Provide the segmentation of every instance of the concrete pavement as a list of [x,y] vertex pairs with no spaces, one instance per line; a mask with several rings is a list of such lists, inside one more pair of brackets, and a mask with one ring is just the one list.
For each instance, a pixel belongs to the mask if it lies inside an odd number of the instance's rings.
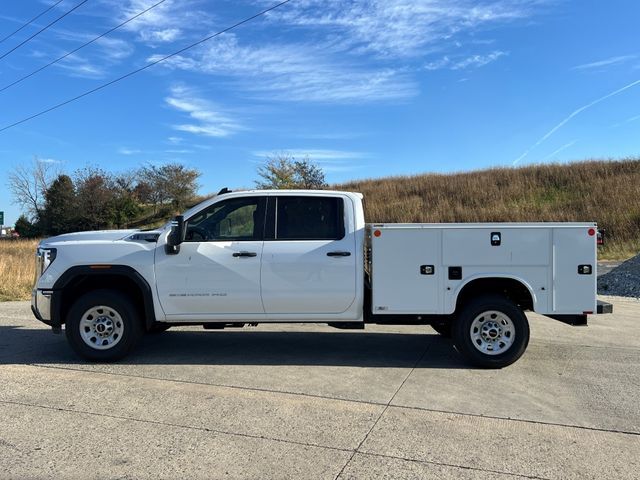
[[616,314],[592,317],[588,328],[573,328],[531,313],[532,340],[524,357],[507,369],[490,371],[467,368],[450,344],[427,327],[368,326],[365,331],[340,331],[324,326],[266,325],[238,330],[210,331],[191,326],[145,337],[133,355],[116,365],[85,364],[72,354],[63,335],[57,337],[31,317],[27,302],[0,303],[0,478],[452,478],[535,478],[540,479],[637,478],[640,467],[640,301],[606,297],[613,302]]

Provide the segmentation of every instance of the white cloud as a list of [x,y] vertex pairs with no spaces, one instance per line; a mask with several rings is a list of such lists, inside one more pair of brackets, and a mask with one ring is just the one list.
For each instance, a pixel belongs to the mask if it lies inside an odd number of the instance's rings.
[[254,156],[265,158],[269,157],[281,151],[294,157],[300,159],[307,157],[314,161],[322,161],[329,162],[333,160],[339,160],[363,158],[367,156],[365,153],[353,151],[333,150],[309,148],[310,149],[302,149],[298,148],[296,149],[263,150],[253,152]]
[[[417,85],[398,69],[357,66],[353,61],[342,61],[329,57],[324,48],[305,44],[275,44],[259,46],[240,46],[234,34],[226,34],[200,50],[192,57],[176,57],[163,64],[167,67],[218,75],[229,75],[235,78],[242,88],[254,96],[289,101],[334,102],[357,102],[375,100],[395,100],[409,97],[417,94]],[[156,60],[159,56],[150,57],[150,61]]]
[[326,173],[331,173],[348,172],[360,169],[366,166],[360,163],[354,163],[367,157],[367,153],[354,151],[332,150],[311,148],[305,149],[296,148],[298,149],[263,150],[253,152],[253,155],[261,159],[258,163],[262,163],[264,160],[273,155],[283,154],[290,155],[298,160],[308,158],[320,167]]
[[142,153],[142,151],[138,149],[134,149],[126,147],[120,147],[117,152],[122,155],[133,155]]
[[[139,40],[151,45],[173,42],[191,31],[207,25],[211,20],[211,14],[198,8],[200,2],[192,0],[166,0],[166,1],[127,24],[124,28],[129,31],[136,33]],[[129,0],[125,7],[118,7],[121,22],[154,5],[159,0]]]
[[427,70],[437,70],[450,67],[450,66],[452,62],[449,56],[445,56],[440,59],[429,62],[423,67]]
[[[130,56],[134,53],[134,45],[130,42],[121,38],[110,36],[104,36],[88,46],[87,50],[83,50],[83,54],[87,55],[91,54],[108,62],[115,62],[126,58]],[[55,33],[58,39],[64,42],[68,42],[68,48],[61,49],[56,54],[61,55],[67,51],[79,46],[78,44],[87,42],[93,39],[97,36],[98,32],[94,31],[87,33],[63,29],[52,29]]]
[[197,96],[194,91],[184,86],[179,85],[171,88],[171,95],[165,98],[166,104],[182,113],[186,113],[192,121],[188,123],[183,123],[171,125],[176,130],[191,133],[197,135],[201,135],[213,137],[225,137],[233,134],[243,129],[239,123],[217,109],[212,103]]
[[168,28],[167,29],[157,30],[145,32],[141,32],[141,38],[146,41],[155,43],[162,42],[169,42],[173,41],[178,38],[181,32],[178,28]]
[[59,164],[64,162],[61,160],[56,159],[52,158],[38,158],[37,161],[41,163],[54,164]]
[[372,52],[381,57],[399,57],[422,56],[426,47],[437,45],[461,32],[470,32],[478,28],[529,17],[540,4],[540,0],[504,0],[482,1],[461,0],[456,2],[445,0],[367,0],[346,3],[340,0],[300,0],[268,15],[276,23],[294,25],[300,27],[325,28],[336,41],[360,52]]
[[74,54],[55,64],[55,67],[66,71],[70,76],[83,78],[96,79],[103,78],[105,75],[105,70],[100,66],[94,63],[90,60],[77,54]]
[[507,55],[507,52],[497,50],[486,54],[476,54],[463,58],[460,56],[453,58],[445,56],[438,60],[427,63],[424,67],[427,70],[437,70],[446,68],[453,70],[461,70],[469,68],[479,68],[495,61],[501,57]]
[[121,60],[127,58],[133,54],[135,50],[133,44],[122,39],[106,37],[105,36],[95,42],[100,48],[104,56],[113,61]]
[[[461,0],[457,2],[446,0],[365,0],[354,2],[339,0],[296,0],[279,9],[269,12],[259,25],[269,35],[258,35],[259,43],[251,38],[240,43],[234,34],[226,33],[182,56],[178,56],[162,63],[165,67],[227,77],[234,79],[234,89],[254,98],[331,103],[352,103],[405,100],[419,94],[418,84],[413,76],[426,56],[452,48],[457,52],[426,68],[447,68],[458,70],[486,65],[507,54],[497,49],[487,54],[462,56],[459,51],[468,43],[490,42],[471,38],[477,32],[529,17],[547,0]],[[170,28],[158,11],[161,20],[151,22],[156,30]],[[260,6],[267,6],[267,0],[252,0]],[[157,60],[162,55],[154,55],[148,60]]]
[[472,67],[476,68],[481,67],[493,62],[503,56],[507,55],[507,53],[502,51],[494,51],[486,55],[473,55],[457,62],[452,65],[451,69],[455,70],[459,70],[467,68]]
[[618,65],[626,62],[633,59],[637,58],[637,55],[626,55],[622,56],[616,56],[601,60],[597,61],[576,66],[573,67],[572,70],[588,70],[601,68]]
[[194,150],[188,149],[169,149],[165,150],[165,153],[176,154],[185,154],[194,153]]

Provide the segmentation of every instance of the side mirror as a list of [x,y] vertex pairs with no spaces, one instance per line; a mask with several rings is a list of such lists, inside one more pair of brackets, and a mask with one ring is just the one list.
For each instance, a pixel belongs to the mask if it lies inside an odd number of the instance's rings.
[[178,215],[172,222],[172,227],[167,239],[166,250],[167,254],[175,254],[179,253],[180,248],[180,244],[184,241],[186,233],[186,229],[183,215]]

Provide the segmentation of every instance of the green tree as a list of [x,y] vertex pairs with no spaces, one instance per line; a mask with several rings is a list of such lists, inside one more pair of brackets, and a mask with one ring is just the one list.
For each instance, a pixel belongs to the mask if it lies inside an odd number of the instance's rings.
[[190,169],[179,163],[171,163],[160,166],[152,165],[148,165],[141,168],[138,175],[138,183],[148,185],[149,189],[146,193],[154,205],[156,212],[158,205],[162,205],[166,202],[170,202],[174,208],[180,209],[193,198],[196,194],[198,187],[197,181],[201,174],[197,169]]
[[126,228],[131,221],[140,213],[142,209],[137,200],[135,193],[136,185],[135,175],[130,172],[125,172],[111,178],[110,187],[113,192],[113,197],[110,204],[110,224],[119,228]]
[[76,195],[73,182],[69,176],[62,174],[55,179],[45,193],[45,204],[41,216],[41,220],[47,235],[57,235],[76,230]]
[[42,235],[42,232],[38,225],[31,222],[29,220],[25,215],[21,215],[17,220],[15,224],[15,229],[21,237],[26,238],[36,238]]
[[280,153],[268,157],[266,163],[258,168],[257,172],[260,178],[255,183],[258,189],[322,189],[327,187],[323,170],[316,164],[310,160],[308,156],[301,160],[296,160],[295,157],[288,153]]
[[92,230],[108,228],[111,224],[113,211],[112,206],[116,197],[112,180],[109,174],[101,169],[93,167],[87,167],[75,172],[75,176],[77,208],[79,214],[77,226],[79,230]]
[[162,166],[160,170],[165,183],[167,195],[175,209],[180,209],[190,200],[195,196],[198,188],[197,180],[201,174],[198,170],[188,168],[183,165],[177,163],[173,163]]

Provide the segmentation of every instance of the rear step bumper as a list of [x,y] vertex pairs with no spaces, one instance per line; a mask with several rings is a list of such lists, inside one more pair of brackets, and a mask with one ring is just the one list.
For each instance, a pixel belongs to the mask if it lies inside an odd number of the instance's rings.
[[596,313],[599,314],[608,314],[613,313],[613,305],[610,303],[599,300],[597,300],[597,309]]
[[[587,326],[587,314],[579,314],[575,315],[567,314],[561,314],[559,315],[544,315],[550,318],[560,321],[569,325],[576,326]],[[613,313],[613,304],[599,300],[597,300],[597,307],[596,314],[602,314]]]

